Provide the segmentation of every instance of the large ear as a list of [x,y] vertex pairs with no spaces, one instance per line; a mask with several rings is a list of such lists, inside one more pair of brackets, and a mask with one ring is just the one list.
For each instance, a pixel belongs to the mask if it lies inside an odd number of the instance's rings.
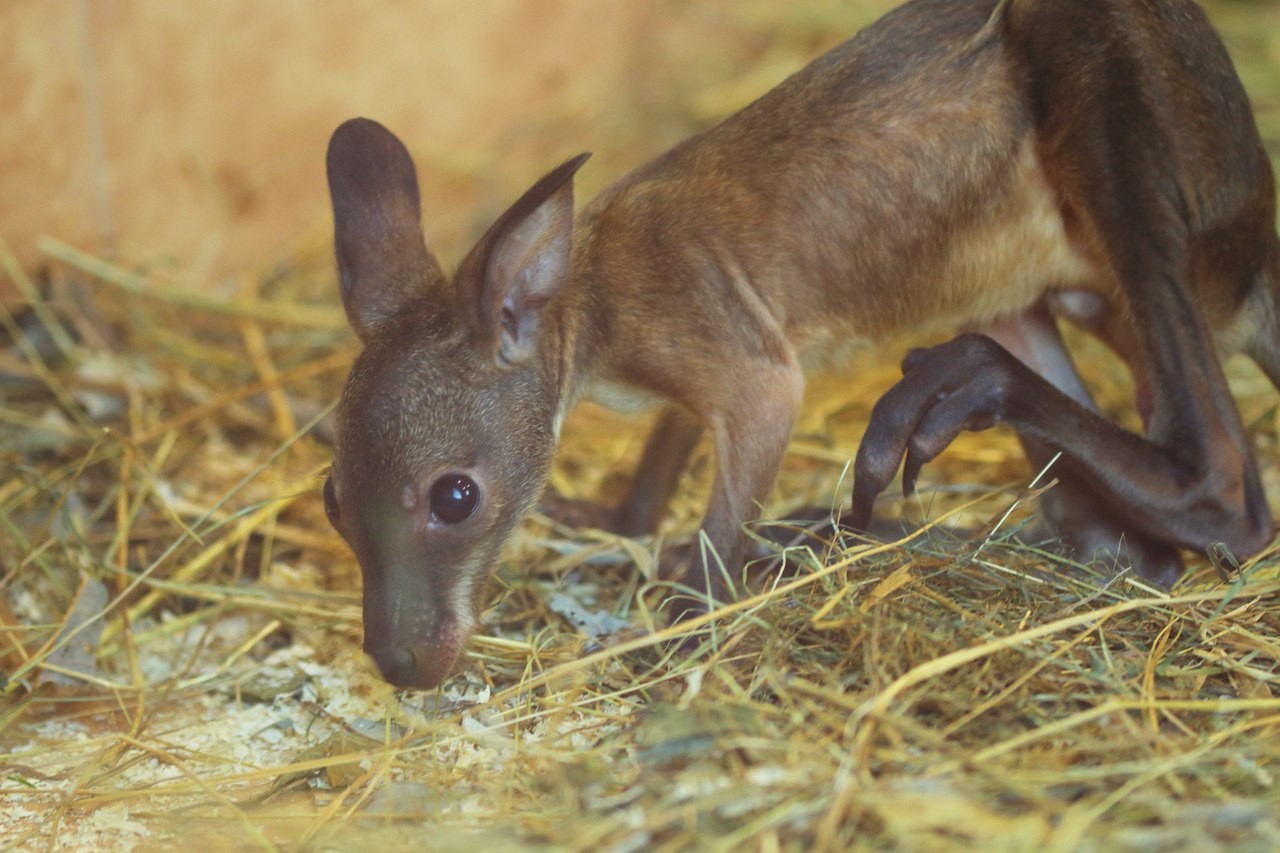
[[561,288],[568,275],[573,237],[573,176],[591,154],[583,153],[560,165],[536,183],[498,219],[463,262],[454,281],[461,303],[470,313],[475,341],[480,347],[492,348],[498,360],[514,364],[527,359],[533,351],[541,309]]
[[422,235],[418,185],[411,156],[397,137],[376,121],[357,117],[343,123],[333,132],[325,159],[334,215],[334,237],[341,295],[350,324],[365,341],[375,328],[398,313],[406,303],[431,286],[443,286],[445,279],[437,263],[428,251]]

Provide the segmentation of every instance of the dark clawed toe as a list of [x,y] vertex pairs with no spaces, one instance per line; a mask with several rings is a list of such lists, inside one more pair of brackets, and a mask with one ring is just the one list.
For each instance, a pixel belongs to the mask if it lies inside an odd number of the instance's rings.
[[902,482],[902,493],[904,498],[909,497],[914,493],[919,475],[925,460],[915,452],[909,450],[903,463]]
[[870,509],[859,508],[851,511],[847,517],[847,521],[851,528],[856,531],[865,530],[870,522],[871,517],[871,513]]
[[902,451],[896,447],[884,451],[875,437],[864,436],[855,460],[851,507],[846,520],[851,527],[858,529],[865,527],[871,520],[876,499],[891,483],[901,460]]
[[866,478],[855,478],[850,510],[845,517],[845,522],[855,530],[865,529],[873,517],[874,504],[878,493],[868,483]]

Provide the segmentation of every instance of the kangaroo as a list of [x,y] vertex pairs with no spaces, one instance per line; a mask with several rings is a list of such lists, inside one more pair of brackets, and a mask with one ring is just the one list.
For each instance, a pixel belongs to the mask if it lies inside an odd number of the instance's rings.
[[[1182,569],[1181,550],[1203,551],[1219,541],[1243,558],[1267,546],[1274,528],[1243,427],[1223,376],[1220,359],[1243,350],[1280,383],[1276,296],[1280,272],[1273,177],[1244,91],[1220,39],[1190,0],[910,0],[745,108],[620,179],[575,216],[573,178],[589,155],[576,156],[549,172],[502,214],[449,277],[423,242],[416,170],[402,142],[375,121],[353,118],[334,131],[327,155],[341,300],[363,348],[342,391],[334,462],[323,492],[328,515],[356,553],[364,576],[365,649],[393,684],[430,689],[451,673],[476,622],[477,604],[508,537],[541,495],[565,414],[581,399],[664,405],[634,481],[610,525],[627,534],[653,531],[686,460],[704,432],[713,440],[714,482],[701,528],[718,559],[693,558],[681,578],[703,609],[733,598],[749,545],[741,526],[756,517],[782,460],[809,371],[829,368],[858,346],[886,345],[908,330],[954,328],[957,338],[906,357],[903,379],[878,402],[856,458],[851,524],[866,528],[874,501],[902,467],[905,488],[961,432],[1004,423],[1016,429],[1033,464],[1059,456],[1040,514],[1070,548],[1122,558],[1147,577],[1168,585]],[[1080,325],[1116,349],[1133,374],[1146,434],[1126,431],[1098,413],[1058,333],[1058,318]]]

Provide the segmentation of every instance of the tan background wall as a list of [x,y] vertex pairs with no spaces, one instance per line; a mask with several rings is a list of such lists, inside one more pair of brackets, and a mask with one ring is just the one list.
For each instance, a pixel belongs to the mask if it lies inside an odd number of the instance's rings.
[[[0,125],[0,235],[30,270],[43,261],[33,242],[42,233],[133,266],[163,269],[196,287],[263,265],[304,238],[319,244],[328,220],[322,157],[329,132],[343,119],[358,114],[374,116],[398,131],[420,159],[428,232],[447,260],[513,195],[560,159],[585,149],[598,152],[581,179],[588,192],[689,132],[734,109],[892,4],[889,0],[697,0],[693,2],[643,0],[379,0],[375,2],[280,0],[11,0],[0,7],[0,89],[6,109]],[[1280,29],[1277,4],[1253,3],[1258,28]],[[0,275],[0,295],[13,291]]]
[[[0,234],[29,270],[41,261],[33,240],[42,233],[137,264],[161,265],[196,284],[261,263],[327,217],[323,172],[323,150],[332,127],[353,114],[374,116],[401,133],[419,158],[425,185],[428,231],[446,246],[474,231],[473,222],[563,157],[591,147],[601,154],[583,181],[599,186],[615,160],[620,169],[661,148],[663,128],[646,127],[645,117],[657,109],[672,140],[708,118],[689,115],[687,129],[669,115],[682,96],[720,74],[726,80],[757,72],[775,40],[768,4],[486,0],[380,0],[374,3],[289,0],[223,0],[190,4],[168,0],[17,0],[0,7],[0,82],[11,110],[0,126]],[[776,77],[822,46],[829,19],[822,20],[784,62]],[[889,3],[853,4],[843,13],[854,25]],[[789,13],[804,26],[801,14],[832,3],[798,4]],[[457,207],[474,203],[488,209],[459,214]]]

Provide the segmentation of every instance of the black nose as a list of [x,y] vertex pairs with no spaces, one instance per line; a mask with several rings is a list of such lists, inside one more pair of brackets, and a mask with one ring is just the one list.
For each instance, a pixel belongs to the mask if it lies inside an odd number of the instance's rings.
[[412,648],[405,646],[401,646],[377,651],[372,654],[385,680],[394,685],[402,687],[419,687],[421,677],[418,669],[416,657]]

